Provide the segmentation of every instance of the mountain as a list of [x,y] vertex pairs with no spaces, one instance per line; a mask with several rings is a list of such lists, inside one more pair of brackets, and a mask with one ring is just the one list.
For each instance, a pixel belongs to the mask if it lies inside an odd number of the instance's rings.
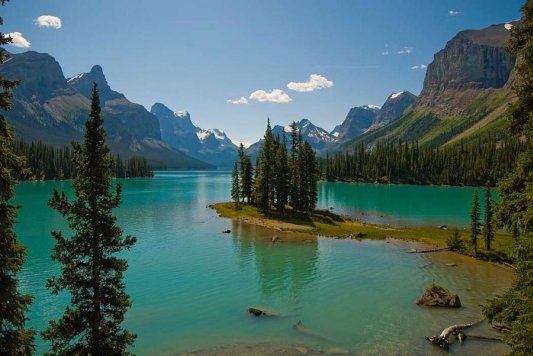
[[417,100],[417,96],[413,94],[408,91],[401,91],[403,92],[393,93],[388,97],[386,101],[376,114],[372,123],[372,124],[367,131],[371,131],[376,129],[389,123],[401,117],[404,112]]
[[380,108],[380,107],[372,105],[366,105],[364,106],[351,108],[341,125],[336,127],[331,133],[336,142],[343,142],[357,137],[363,134],[367,130],[368,130],[373,123]]
[[160,126],[162,140],[173,147],[182,151],[191,156],[219,167],[231,167],[237,158],[237,147],[227,136],[222,130],[216,129],[211,129],[205,130],[196,126],[192,123],[190,114],[186,111],[174,112],[163,104],[159,103],[155,103],[151,109],[151,113],[158,118]]
[[[319,152],[325,149],[330,144],[336,141],[335,136],[333,136],[325,130],[315,125],[309,120],[305,118],[296,122],[297,129],[301,130],[302,138],[303,140],[308,142],[315,150]],[[291,134],[292,130],[290,125],[283,126],[279,125],[275,125],[272,129],[273,137],[280,136],[280,138],[285,137],[288,146],[290,145],[291,139]],[[254,160],[256,157],[262,144],[263,138],[249,146],[245,151],[247,154],[251,155]]]
[[67,81],[58,62],[48,54],[31,51],[13,55],[0,67],[0,71],[5,78],[21,80],[21,84],[13,89],[13,107],[5,113],[8,121],[14,128],[16,136],[27,141],[42,141],[55,147],[69,145],[72,140],[82,141],[84,125],[90,111],[90,92],[93,82],[97,82],[101,91],[101,103],[108,143],[112,151],[119,154],[125,158],[133,156],[144,156],[156,168],[211,168],[209,164],[196,160],[173,148],[161,141],[158,120],[143,107],[127,100],[124,95],[111,90],[100,66],[94,66],[90,72],[77,75]]
[[434,55],[434,59],[428,67],[421,94],[400,118],[343,144],[341,149],[349,149],[363,141],[368,145],[372,145],[379,140],[398,140],[417,141],[423,145],[439,146],[452,143],[462,139],[470,139],[479,135],[501,132],[504,124],[503,113],[514,98],[511,88],[514,81],[513,70],[516,58],[505,50],[510,34],[503,24],[489,26],[485,29],[462,31],[449,41],[443,49]]

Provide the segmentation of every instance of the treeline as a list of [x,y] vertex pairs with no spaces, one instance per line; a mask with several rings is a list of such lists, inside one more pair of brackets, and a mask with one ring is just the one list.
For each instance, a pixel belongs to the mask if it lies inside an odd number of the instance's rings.
[[[70,179],[74,178],[76,173],[72,148],[66,147],[58,148],[39,142],[34,142],[28,143],[18,139],[14,144],[14,151],[16,155],[25,157],[28,171],[17,174],[13,177],[18,180],[57,180]],[[113,156],[114,164],[113,170],[115,177],[120,178],[153,176],[152,168],[144,157],[133,157],[123,160],[119,155]]]
[[246,202],[254,205],[263,212],[269,212],[273,210],[283,214],[289,210],[293,212],[310,212],[316,207],[317,197],[317,182],[319,175],[318,162],[313,149],[308,142],[304,142],[295,122],[291,126],[290,155],[285,137],[273,136],[269,120],[255,166],[255,174],[252,166],[250,157],[244,153],[244,149],[241,144],[239,152],[240,161],[236,162],[233,170],[231,196],[237,207],[242,203]]
[[434,148],[427,146],[419,147],[418,143],[400,142],[379,143],[371,150],[367,150],[363,143],[354,149],[353,153],[340,153],[332,157],[328,156],[321,161],[321,171],[324,178],[329,181],[341,180],[346,181],[416,184],[435,184],[481,186],[494,186],[499,179],[503,177],[512,170],[519,154],[525,150],[525,144],[517,139],[507,139],[498,142],[493,136],[487,136],[469,144],[461,143],[448,147]]

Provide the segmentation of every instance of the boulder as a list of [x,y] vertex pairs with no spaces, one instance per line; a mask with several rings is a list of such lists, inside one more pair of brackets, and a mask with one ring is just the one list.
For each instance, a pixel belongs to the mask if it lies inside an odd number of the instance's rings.
[[452,293],[447,289],[434,284],[427,288],[424,293],[417,301],[417,305],[425,306],[444,307],[448,307],[457,308],[461,307],[461,303],[458,295]]
[[267,310],[255,307],[249,307],[248,309],[248,313],[249,315],[257,317],[264,316],[269,317],[278,316],[280,315],[271,312]]

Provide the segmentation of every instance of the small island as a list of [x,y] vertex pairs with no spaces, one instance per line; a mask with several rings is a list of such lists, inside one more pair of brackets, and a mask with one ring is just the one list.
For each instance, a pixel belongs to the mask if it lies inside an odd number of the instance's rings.
[[[451,234],[448,230],[437,227],[397,227],[369,224],[329,211],[316,209],[307,213],[280,214],[273,209],[267,213],[250,204],[240,204],[237,209],[234,202],[222,202],[208,206],[213,209],[222,217],[245,223],[264,227],[279,231],[342,239],[397,239],[407,241],[414,241],[439,247],[445,247]],[[495,250],[506,251],[511,242],[509,234],[499,233],[497,235]]]

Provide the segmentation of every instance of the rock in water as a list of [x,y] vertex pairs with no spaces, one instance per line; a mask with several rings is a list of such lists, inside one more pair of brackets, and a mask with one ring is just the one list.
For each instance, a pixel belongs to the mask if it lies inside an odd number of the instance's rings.
[[458,295],[452,293],[447,289],[434,284],[427,288],[424,293],[417,301],[417,305],[427,306],[446,307],[450,307],[457,308],[461,307],[461,303]]
[[259,308],[254,307],[250,307],[249,309],[248,307],[248,313],[252,316],[258,317],[261,316],[268,316],[266,317],[278,316],[278,315],[269,311]]

